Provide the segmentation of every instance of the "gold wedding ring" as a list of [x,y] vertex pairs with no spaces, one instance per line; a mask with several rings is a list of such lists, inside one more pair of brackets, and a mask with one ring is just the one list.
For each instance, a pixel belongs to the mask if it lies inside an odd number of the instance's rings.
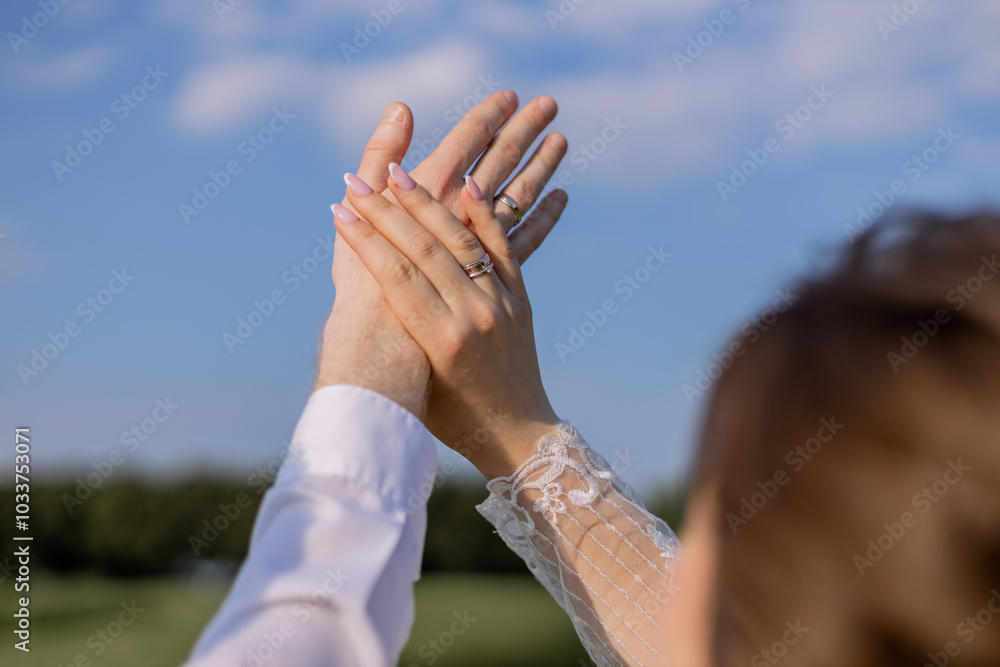
[[512,211],[514,215],[514,224],[517,225],[522,220],[523,214],[521,209],[513,198],[506,194],[500,194],[495,199],[495,201],[501,202],[509,207]]

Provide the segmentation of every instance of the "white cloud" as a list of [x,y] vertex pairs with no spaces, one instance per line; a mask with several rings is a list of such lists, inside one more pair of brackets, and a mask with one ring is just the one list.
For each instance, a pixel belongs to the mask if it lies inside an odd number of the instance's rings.
[[635,168],[621,172],[612,166],[633,163],[656,170],[656,178],[664,178],[678,172],[701,168],[711,163],[739,134],[737,127],[725,124],[724,119],[733,112],[731,100],[746,97],[746,91],[736,91],[727,83],[720,86],[714,77],[683,78],[664,66],[654,70],[627,76],[608,72],[599,77],[583,75],[571,80],[555,80],[548,87],[561,106],[561,124],[565,129],[571,150],[598,140],[603,130],[606,118],[618,118],[629,127],[608,151],[593,162],[602,175],[617,172],[627,180],[637,177]]
[[353,65],[317,63],[295,56],[264,56],[237,58],[200,67],[183,82],[174,107],[174,118],[181,130],[198,133],[215,132],[259,116],[272,106],[277,105],[303,110],[329,136],[340,141],[349,140],[372,130],[384,106],[395,100],[404,101],[420,113],[418,120],[447,100],[461,101],[475,88],[477,77],[488,75],[478,46],[469,42],[451,41],[436,45],[397,61],[375,61]]
[[477,88],[479,77],[489,77],[488,59],[478,45],[470,41],[456,39],[439,43],[400,60],[376,62],[370,65],[339,68],[336,88],[331,87],[326,98],[325,117],[329,119],[328,130],[344,138],[371,131],[383,107],[395,100],[403,101],[413,109],[415,116],[415,136],[419,137],[432,130],[444,109],[467,98]]
[[[486,1],[474,11],[458,11],[452,2],[433,9],[442,16],[442,39],[389,60],[367,53],[352,64],[309,57],[290,44],[267,56],[245,44],[198,67],[183,81],[176,102],[174,118],[183,131],[212,132],[259,116],[275,103],[301,109],[333,139],[344,142],[369,131],[383,105],[398,98],[414,107],[417,139],[451,103],[468,95],[478,75],[495,74],[506,86],[550,92],[561,104],[559,127],[567,133],[572,148],[596,138],[606,117],[620,116],[630,129],[591,173],[634,181],[640,169],[655,178],[720,167],[774,132],[774,121],[806,100],[812,86],[824,85],[836,95],[797,135],[792,150],[807,153],[834,144],[868,147],[921,133],[955,117],[968,98],[996,93],[1000,72],[989,60],[1000,56],[1000,43],[991,38],[1000,12],[987,0],[960,14],[926,7],[887,41],[876,27],[890,7],[859,0],[830,3],[751,3],[744,13],[733,3],[701,0],[667,3],[650,0],[627,0],[617,3],[583,2],[559,28],[559,40],[599,41],[607,53],[636,53],[636,37],[659,25],[677,44],[648,49],[639,64],[617,65],[613,54],[601,68],[574,68],[561,59],[543,15],[546,8],[558,11],[559,3],[551,2],[541,8]],[[244,4],[246,33],[289,34],[295,25],[311,22],[313,35],[351,16],[316,0],[297,0],[288,15],[270,24]],[[731,8],[738,18],[681,74],[667,50],[684,48],[686,38],[676,25],[689,25],[695,34],[724,8]],[[506,65],[513,47],[559,65],[534,71]],[[959,38],[978,46],[956,49]],[[332,33],[349,33],[342,22]],[[208,21],[202,6],[198,25]]]
[[[826,85],[835,95],[796,135],[791,149],[802,152],[835,144],[868,148],[900,137],[919,136],[959,115],[966,96],[963,81],[988,81],[988,69],[977,49],[968,49],[959,57],[945,58],[946,71],[929,75],[927,63],[938,64],[953,49],[954,39],[984,17],[962,16],[943,32],[932,13],[911,20],[905,40],[886,44],[875,26],[882,9],[864,0],[850,0],[840,3],[784,3],[780,5],[754,5],[736,19],[753,23],[753,33],[726,31],[681,75],[671,63],[654,64],[633,72],[580,73],[570,80],[563,77],[549,82],[570,121],[571,144],[592,138],[595,117],[614,112],[632,120],[634,129],[621,147],[601,158],[601,174],[635,180],[638,169],[609,168],[623,164],[654,165],[657,178],[723,164],[774,133],[774,121],[804,102],[812,86]],[[992,43],[984,36],[974,43]]]
[[310,97],[310,91],[322,85],[325,75],[322,68],[294,56],[249,56],[211,63],[197,69],[184,80],[174,107],[174,118],[182,129],[199,133],[219,131],[231,125],[243,123],[276,104],[298,107]]
[[538,13],[547,30],[551,20],[545,16],[547,12],[552,12],[567,20],[551,19],[556,31],[576,33],[599,39],[619,38],[625,40],[624,46],[631,46],[630,34],[638,27],[647,26],[683,18],[715,15],[731,3],[721,3],[717,0],[677,0],[670,2],[659,0],[616,0],[612,2],[600,0],[548,0]]
[[411,13],[433,14],[445,0],[400,0],[402,11],[392,15],[386,8],[390,0],[379,3],[365,3],[366,9],[356,4],[323,0],[289,0],[283,3],[253,3],[248,0],[237,4],[222,4],[230,9],[217,11],[215,3],[204,0],[163,0],[150,7],[153,21],[176,25],[186,29],[196,37],[198,49],[208,54],[233,56],[244,55],[262,47],[297,52],[306,44],[351,42],[355,26],[362,27],[374,20],[373,11],[386,21],[385,29]]
[[478,33],[501,38],[510,42],[516,42],[519,49],[530,48],[529,44],[548,37],[552,33],[544,16],[544,10],[537,6],[529,6],[509,3],[502,0],[489,0],[470,5],[463,18],[466,27]]
[[960,69],[955,82],[962,90],[972,95],[997,99],[1000,94],[1000,39],[996,39],[1000,31],[1000,4],[992,0],[980,0],[975,5],[975,11],[969,12],[963,5],[963,13],[971,14],[966,21],[955,21],[952,34],[940,45],[949,50],[953,58],[965,60],[965,66]]
[[[590,140],[604,114],[619,114],[633,121],[633,129],[618,148],[601,158],[600,175],[635,180],[638,169],[619,169],[630,162],[645,168],[654,165],[657,179],[706,167],[713,169],[774,133],[774,121],[804,102],[813,86],[825,85],[835,96],[797,133],[789,149],[803,153],[835,144],[868,148],[903,137],[918,137],[959,115],[970,92],[1000,89],[993,81],[1000,78],[1000,69],[989,63],[989,50],[1000,50],[1000,43],[985,34],[997,28],[997,7],[955,15],[943,29],[937,10],[912,19],[905,27],[905,38],[887,44],[875,25],[886,9],[865,0],[847,0],[836,3],[808,3],[754,4],[711,44],[682,75],[671,62],[649,57],[645,67],[628,71],[583,72],[551,79],[544,84],[559,99],[571,144]],[[636,31],[647,16],[623,13]],[[705,18],[716,17],[721,5],[702,8]],[[955,44],[964,41],[964,49],[956,53]],[[702,30],[700,18],[691,30]],[[931,66],[944,71],[929,73]]]

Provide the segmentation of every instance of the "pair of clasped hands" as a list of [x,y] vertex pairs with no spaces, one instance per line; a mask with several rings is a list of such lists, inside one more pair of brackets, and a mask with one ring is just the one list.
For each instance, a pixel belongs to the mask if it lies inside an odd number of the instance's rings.
[[[550,132],[518,172],[508,181],[531,145],[556,116],[557,104],[545,95],[534,100],[515,115],[519,103],[513,91],[500,91],[479,104],[456,125],[433,153],[409,173],[399,166],[413,136],[413,115],[403,103],[390,104],[367,145],[357,173],[345,175],[346,199],[332,207],[337,231],[332,273],[337,295],[324,331],[315,388],[343,384],[360,386],[382,394],[416,415],[440,441],[467,457],[488,479],[508,475],[533,454],[535,442],[558,422],[541,382],[533,331],[531,310],[520,267],[556,224],[568,201],[565,191],[552,190],[516,228],[513,208],[493,200],[501,187],[525,212],[532,208],[567,151],[566,138]],[[495,270],[470,278],[463,268],[488,254]]]

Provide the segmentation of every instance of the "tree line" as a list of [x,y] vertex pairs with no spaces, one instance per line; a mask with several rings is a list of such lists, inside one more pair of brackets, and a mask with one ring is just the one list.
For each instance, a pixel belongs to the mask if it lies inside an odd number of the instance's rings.
[[[97,488],[81,487],[77,480],[31,484],[29,531],[16,531],[14,489],[0,488],[0,540],[10,546],[14,533],[33,536],[33,563],[56,573],[91,573],[117,577],[149,576],[220,568],[231,571],[246,555],[254,520],[267,485],[248,485],[244,479],[202,475],[170,481],[134,478],[109,481]],[[423,571],[527,572],[523,562],[505,547],[488,522],[474,508],[488,495],[482,483],[450,480],[434,490],[428,501],[428,525],[423,562]],[[683,512],[684,494],[680,489],[659,493],[648,507],[677,530]]]

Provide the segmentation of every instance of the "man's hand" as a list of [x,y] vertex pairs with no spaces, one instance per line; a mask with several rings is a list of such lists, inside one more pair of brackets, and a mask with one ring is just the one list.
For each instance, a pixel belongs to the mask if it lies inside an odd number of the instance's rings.
[[[336,291],[335,303],[324,329],[319,355],[315,389],[328,385],[345,384],[368,388],[393,400],[420,418],[424,416],[429,366],[425,356],[408,335],[386,305],[380,289],[354,252],[338,235],[335,242],[332,276]],[[411,111],[402,103],[393,103],[387,107],[377,128],[366,146],[358,172],[378,189],[386,187],[388,164],[402,160],[412,138],[413,122]]]
[[[421,419],[425,419],[428,396],[429,365],[423,353],[389,309],[376,282],[351,249],[337,237],[332,277],[338,293],[324,333],[315,388],[338,383],[367,387],[399,403]],[[539,97],[526,107],[498,134],[518,106],[515,94],[501,90],[477,106],[445,138],[439,147],[413,171],[413,176],[462,220],[467,221],[460,200],[465,175],[478,157],[473,174],[486,196],[491,198],[518,165],[530,145],[555,116],[557,108],[552,98]],[[357,174],[377,191],[385,190],[390,162],[401,162],[413,134],[412,112],[402,103],[394,103],[387,108],[379,125],[368,144]],[[555,132],[546,137],[524,167],[504,190],[526,211],[532,207],[566,151],[566,140]],[[554,224],[566,200],[563,192],[556,191],[523,221],[510,239],[521,262],[537,248]],[[513,213],[502,203],[495,208],[508,230],[513,224]],[[430,415],[439,421],[448,415]]]

